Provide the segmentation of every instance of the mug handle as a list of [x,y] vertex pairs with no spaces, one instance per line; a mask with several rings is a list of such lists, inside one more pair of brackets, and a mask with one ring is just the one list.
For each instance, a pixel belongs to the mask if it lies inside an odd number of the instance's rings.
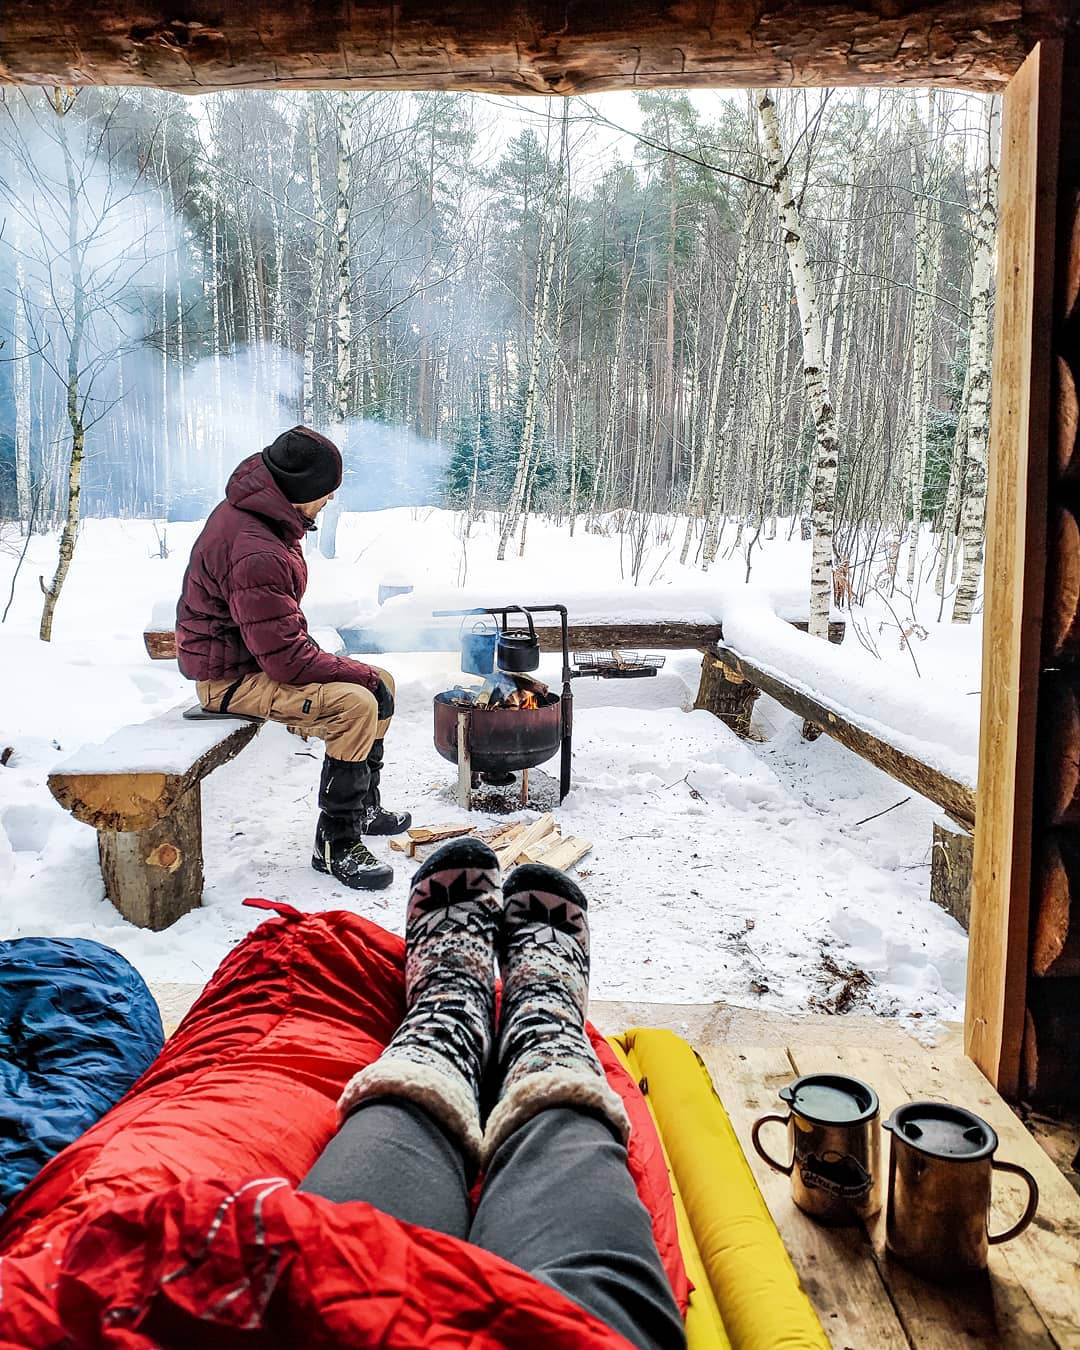
[[1019,1220],[1010,1228],[998,1235],[988,1234],[989,1244],[997,1244],[1010,1240],[1026,1229],[1034,1217],[1039,1199],[1039,1190],[1035,1178],[1022,1166],[992,1159],[992,1169],[1018,1175],[1026,1182],[1028,1189],[1028,1200],[1024,1211]]
[[792,1173],[794,1160],[786,1165],[779,1162],[766,1152],[759,1138],[760,1129],[765,1123],[776,1122],[787,1124],[790,1119],[790,1115],[769,1114],[761,1117],[752,1124],[751,1139],[754,1148],[763,1161],[775,1169],[788,1175]]

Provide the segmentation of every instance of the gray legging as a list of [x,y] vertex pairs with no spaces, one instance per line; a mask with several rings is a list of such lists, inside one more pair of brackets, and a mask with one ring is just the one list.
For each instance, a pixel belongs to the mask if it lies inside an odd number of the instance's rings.
[[686,1345],[683,1325],[653,1238],[651,1223],[628,1171],[626,1150],[599,1119],[567,1107],[544,1110],[504,1141],[490,1162],[475,1215],[470,1213],[468,1172],[460,1149],[423,1109],[400,1099],[383,1099],[360,1106],[345,1121],[302,1183],[301,1189],[338,1202],[362,1200],[399,1219],[463,1239],[500,1256],[563,1293],[642,1350],[676,1350]]

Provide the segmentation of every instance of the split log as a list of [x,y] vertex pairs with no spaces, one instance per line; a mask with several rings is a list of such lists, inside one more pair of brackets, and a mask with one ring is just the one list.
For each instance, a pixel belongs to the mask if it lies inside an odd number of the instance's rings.
[[748,680],[806,721],[812,722],[846,747],[941,807],[949,816],[968,831],[974,830],[976,798],[972,788],[925,764],[852,723],[840,713],[808,695],[794,689],[771,674],[762,670],[729,648],[720,645],[717,656],[728,670]]
[[1047,562],[1047,588],[1044,612],[1044,651],[1048,664],[1080,658],[1080,527],[1073,512],[1066,508],[1059,508],[1052,521]]
[[1080,465],[1076,462],[1080,452],[1078,441],[1078,430],[1080,426],[1080,406],[1078,400],[1076,381],[1068,361],[1060,353],[1056,359],[1056,443],[1058,471],[1062,477],[1076,477],[1080,471]]
[[1044,840],[1041,865],[1035,900],[1036,909],[1031,948],[1031,968],[1036,976],[1061,978],[1080,977],[1080,839],[1066,832],[1055,832]]
[[146,629],[143,634],[146,651],[152,660],[175,660],[177,656],[176,632],[171,629]]
[[[170,771],[156,771],[140,761],[133,748],[121,754],[116,771],[107,767],[113,742],[119,738],[111,738],[100,747],[87,747],[48,774],[48,786],[56,800],[79,821],[104,831],[137,832],[148,830],[167,817],[189,791],[211,772],[237,755],[257,734],[260,724],[249,722],[185,723],[179,710],[173,710],[145,724],[151,746],[162,733],[175,738],[174,753],[182,750],[185,727],[210,728],[191,738],[198,747],[185,767],[180,767],[181,753]],[[143,728],[124,728],[125,732]],[[157,752],[149,752],[150,761]]]
[[258,734],[259,722],[186,721],[178,707],[140,726],[121,729],[101,745],[85,747],[49,774],[48,785],[56,800],[76,818],[97,830],[99,855],[106,893],[122,915],[139,926],[160,930],[202,902],[201,780],[237,754]]
[[704,655],[702,662],[701,677],[694,705],[695,709],[711,712],[739,736],[749,738],[754,704],[760,695],[760,689],[737,673],[728,670],[721,662],[710,655]]
[[591,850],[593,842],[572,836],[561,838],[553,846],[547,846],[548,840],[528,851],[523,860],[540,863],[565,872]]
[[523,855],[557,829],[552,816],[545,814],[529,825],[519,837],[503,847],[496,850],[500,865],[504,869],[520,860]]
[[151,828],[137,832],[98,831],[100,865],[107,896],[125,919],[140,927],[160,932],[192,909],[201,906],[204,876],[201,831],[201,789],[198,782],[175,802],[169,814]]
[[974,848],[974,837],[966,831],[951,830],[934,821],[931,864],[930,899],[955,918],[966,931],[969,924]]
[[1075,1106],[1080,1103],[1080,1074],[1076,1071],[1080,1056],[1080,978],[1062,979],[1032,979],[1028,981],[1026,1014],[1022,1051],[1022,1068],[1026,1101],[1042,1106]]
[[687,5],[629,0],[616,8],[599,0],[584,0],[570,7],[542,0],[495,6],[480,0],[415,0],[407,5],[297,5],[286,0],[179,7],[154,0],[58,0],[46,7],[34,0],[7,0],[0,36],[0,78],[8,82],[44,85],[153,85],[191,95],[239,88],[453,89],[502,94],[565,95],[610,89],[685,86],[724,88],[775,85],[942,85],[1001,92],[1037,40],[1063,32],[1069,1],[925,0],[915,4],[836,0],[824,7],[805,0],[773,0],[763,4]]

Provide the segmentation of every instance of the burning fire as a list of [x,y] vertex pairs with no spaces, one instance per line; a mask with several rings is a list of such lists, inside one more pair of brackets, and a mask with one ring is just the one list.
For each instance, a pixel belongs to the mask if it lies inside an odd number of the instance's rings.
[[519,689],[509,695],[506,701],[506,706],[521,709],[536,709],[540,706],[536,696],[531,690]]

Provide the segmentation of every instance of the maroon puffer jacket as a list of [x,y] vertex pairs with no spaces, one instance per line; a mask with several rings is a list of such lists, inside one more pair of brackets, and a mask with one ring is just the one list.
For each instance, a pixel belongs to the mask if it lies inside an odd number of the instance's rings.
[[226,500],[214,509],[193,548],[177,610],[177,651],[180,671],[192,680],[236,679],[261,669],[274,680],[289,684],[351,682],[374,691],[380,678],[371,667],[322,651],[310,636],[300,604],[307,586],[307,569],[300,542],[311,523],[282,493],[258,453],[244,460],[234,471],[226,488]]

